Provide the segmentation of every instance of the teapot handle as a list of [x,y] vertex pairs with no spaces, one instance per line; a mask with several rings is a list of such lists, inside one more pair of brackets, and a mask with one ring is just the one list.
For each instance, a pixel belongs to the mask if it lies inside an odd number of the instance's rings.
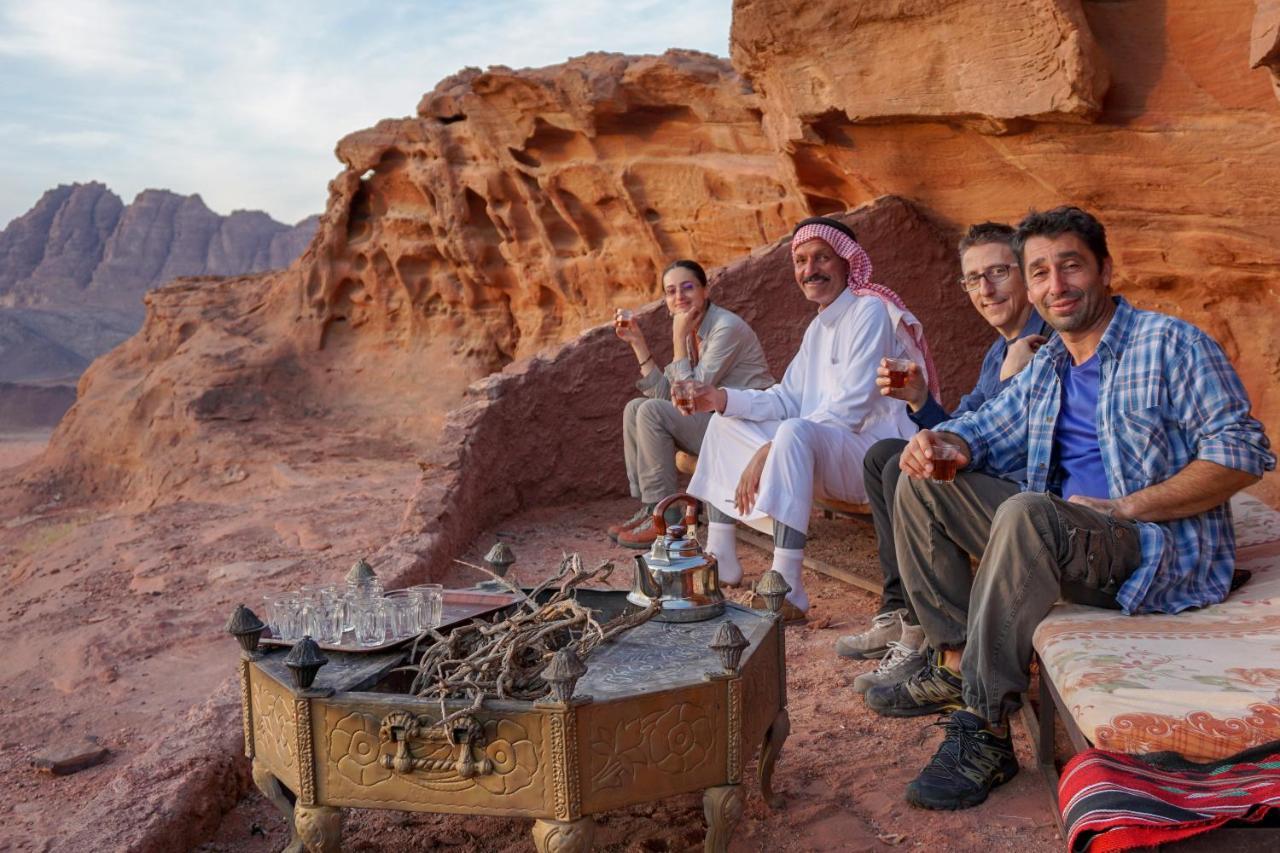
[[667,531],[667,524],[665,520],[665,510],[674,503],[682,501],[687,503],[683,520],[686,531],[696,522],[697,512],[697,499],[691,495],[682,492],[678,492],[663,499],[654,507],[653,514],[654,525],[658,536],[664,536]]

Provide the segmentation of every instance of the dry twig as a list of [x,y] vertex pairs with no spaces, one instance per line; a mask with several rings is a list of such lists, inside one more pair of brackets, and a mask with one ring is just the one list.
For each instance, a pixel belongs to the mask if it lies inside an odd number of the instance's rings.
[[[450,722],[479,708],[486,698],[532,700],[543,698],[550,689],[542,674],[555,652],[570,646],[583,661],[595,648],[652,617],[659,610],[656,603],[646,610],[625,614],[603,625],[573,597],[575,589],[591,581],[607,579],[615,566],[607,561],[591,570],[585,569],[578,554],[564,556],[557,572],[528,594],[483,566],[461,563],[491,575],[519,597],[517,611],[508,618],[489,624],[477,619],[446,634],[432,630],[420,638],[413,651],[417,664],[407,668],[415,674],[410,692],[440,701],[441,719],[438,724],[452,739]],[[468,707],[448,714],[446,700],[470,699]],[[546,602],[538,605],[537,598],[554,588]]]

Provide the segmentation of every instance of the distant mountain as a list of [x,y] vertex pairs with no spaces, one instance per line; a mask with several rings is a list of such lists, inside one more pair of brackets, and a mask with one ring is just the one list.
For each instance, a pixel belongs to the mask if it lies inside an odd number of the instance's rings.
[[136,332],[144,316],[143,293],[179,276],[244,274],[288,266],[307,248],[320,218],[315,215],[289,227],[258,211],[236,211],[225,217],[210,211],[199,195],[183,196],[163,190],[145,190],[127,205],[102,183],[63,185],[45,193],[32,209],[0,231],[0,383],[14,383],[6,400],[17,401],[15,387],[24,384],[72,384],[89,363]]
[[182,196],[163,190],[144,190],[128,205],[101,183],[64,185],[47,192],[28,213],[12,221],[0,234],[0,307],[57,308],[107,307],[142,318],[142,293],[178,276],[243,274],[287,266],[305,249],[315,231],[319,217],[310,217],[290,227],[258,211],[236,211],[225,217],[210,211],[199,195]]

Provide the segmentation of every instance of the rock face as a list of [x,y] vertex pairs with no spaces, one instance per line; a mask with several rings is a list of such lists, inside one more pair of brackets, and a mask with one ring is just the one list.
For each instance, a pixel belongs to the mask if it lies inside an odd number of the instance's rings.
[[47,192],[30,211],[0,232],[0,306],[33,308],[62,307],[72,304],[111,308],[142,318],[141,294],[168,280],[182,276],[243,274],[287,266],[302,252],[315,230],[316,216],[288,227],[257,211],[238,211],[224,217],[209,210],[198,195],[182,196],[163,190],[145,190],[128,206],[104,185],[96,182],[61,186]]
[[[1221,342],[1245,379],[1257,412],[1275,437],[1280,423],[1279,311],[1273,282],[1280,269],[1280,159],[1280,107],[1263,67],[1274,70],[1280,11],[1274,0],[1246,0],[1110,3],[1046,0],[991,5],[969,0],[922,0],[855,4],[817,3],[784,15],[776,2],[738,0],[733,21],[734,64],[759,92],[772,133],[791,161],[796,189],[815,211],[842,210],[889,192],[909,197],[945,221],[1017,220],[1029,209],[1074,202],[1098,213],[1108,228],[1120,293],[1140,307],[1171,312],[1203,327]],[[849,66],[868,74],[868,85],[829,86],[828,80],[846,80]],[[1005,123],[997,137],[974,115]],[[790,46],[780,52],[770,33]],[[1048,102],[1035,100],[1041,92],[1054,92]]]
[[[147,328],[85,375],[79,403],[45,459],[54,478],[67,475],[87,492],[154,502],[206,487],[239,451],[267,462],[278,435],[323,428],[323,417],[360,418],[374,429],[428,448],[446,410],[470,382],[604,320],[613,305],[637,305],[656,292],[656,272],[674,256],[691,255],[713,267],[778,238],[802,214],[844,211],[896,194],[950,231],[980,219],[1017,220],[1029,209],[1076,202],[1100,214],[1111,235],[1118,290],[1135,304],[1181,315],[1217,336],[1242,373],[1259,415],[1273,430],[1280,421],[1279,313],[1271,283],[1280,266],[1279,169],[1274,166],[1280,115],[1266,72],[1246,69],[1269,62],[1272,5],[1240,0],[1079,4],[1078,0],[1023,0],[1002,16],[975,0],[917,0],[863,4],[815,3],[789,14],[774,0],[740,1],[734,10],[733,69],[715,57],[680,51],[643,59],[595,53],[549,69],[463,71],[424,97],[414,118],[388,120],[339,142],[342,163],[315,241],[290,271],[207,287],[182,283],[152,294]],[[952,312],[916,291],[908,297],[945,363],[958,364]],[[121,242],[112,258],[142,250]]]
[[[605,325],[590,330],[551,354],[523,360],[470,386],[465,403],[450,415],[437,450],[425,465],[421,488],[411,502],[401,528],[406,538],[389,546],[383,560],[395,566],[394,556],[409,553],[420,565],[407,579],[420,579],[443,570],[449,560],[491,522],[527,506],[594,498],[617,491],[625,479],[621,447],[621,417],[626,401],[636,395],[637,366],[629,348]],[[954,234],[938,227],[907,201],[889,196],[844,217],[872,258],[876,280],[892,285],[926,317],[949,320],[932,324],[931,346],[954,357],[938,364],[947,402],[951,404],[976,381],[982,354],[995,336],[954,281],[957,271]],[[815,312],[794,284],[788,241],[783,238],[722,269],[712,278],[712,299],[746,318],[760,338],[773,374],[781,377]],[[660,303],[638,312],[637,319],[660,364],[670,360],[670,321]]]
[[1101,111],[1108,75],[1077,0],[1016,0],[1004,3],[960,0],[881,0],[852,4],[830,2],[798,4],[784,0],[735,0],[731,40],[733,63],[763,98],[767,126],[781,146],[797,140],[821,141],[823,127],[834,129],[844,123],[950,119],[987,131],[1005,132],[1019,120],[1077,122],[1092,119]]
[[0,432],[20,432],[45,428],[56,423],[75,401],[75,389],[59,384],[44,386],[35,384],[0,382]]
[[1252,28],[1252,37],[1250,55],[1251,67],[1255,69],[1265,67],[1269,69],[1277,97],[1280,98],[1280,0],[1257,0],[1257,9]]
[[469,69],[440,83],[419,105],[417,118],[387,121],[342,139],[336,152],[348,169],[335,180],[315,259],[304,270],[303,306],[325,327],[325,341],[364,326],[364,333],[395,338],[448,335],[458,341],[458,352],[488,370],[567,338],[608,315],[613,306],[643,303],[656,291],[658,272],[675,257],[694,257],[710,268],[781,234],[804,209],[782,178],[786,164],[763,137],[756,100],[725,61],[703,54],[673,50],[660,58],[593,54],[551,68],[519,71]]

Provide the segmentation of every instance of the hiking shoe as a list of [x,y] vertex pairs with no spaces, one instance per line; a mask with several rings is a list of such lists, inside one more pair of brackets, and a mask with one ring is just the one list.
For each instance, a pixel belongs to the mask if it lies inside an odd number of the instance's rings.
[[888,650],[891,643],[901,639],[906,609],[900,609],[875,615],[869,629],[860,634],[843,636],[836,642],[835,650],[842,657],[854,659],[870,659],[882,657]]
[[[620,531],[615,540],[618,544],[628,548],[641,549],[648,549],[658,537],[657,529],[654,523],[652,507],[638,522],[628,529]],[[667,507],[664,513],[664,519],[667,527],[682,524],[683,516],[683,508],[680,504]]]
[[855,692],[864,693],[871,687],[901,683],[927,664],[926,643],[922,626],[903,625],[902,640],[892,642],[887,653],[874,670],[857,676],[852,684]]
[[983,802],[993,788],[1013,778],[1019,769],[1012,743],[1011,731],[1002,737],[992,732],[983,718],[961,709],[937,725],[944,727],[944,739],[930,762],[907,787],[906,798],[910,804],[922,808],[952,810],[973,807]]
[[624,547],[638,549],[648,549],[658,536],[656,527],[650,515],[631,528],[620,531],[616,538],[617,543]]
[[961,709],[965,706],[962,697],[962,681],[959,675],[933,661],[913,673],[906,680],[899,683],[870,687],[864,694],[864,701],[868,708],[884,716],[897,717],[911,717]]
[[618,537],[621,532],[631,529],[652,515],[651,510],[645,506],[641,506],[633,516],[622,522],[611,525],[606,529],[607,535],[616,542]]

